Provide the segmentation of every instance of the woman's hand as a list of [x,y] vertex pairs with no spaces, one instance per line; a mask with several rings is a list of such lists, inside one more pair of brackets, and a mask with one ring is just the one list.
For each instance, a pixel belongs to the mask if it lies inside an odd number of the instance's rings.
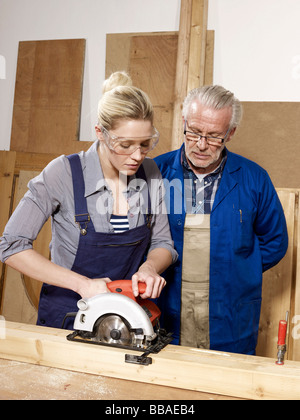
[[151,298],[158,298],[162,290],[166,283],[165,279],[158,274],[155,269],[150,266],[146,266],[146,262],[139,270],[139,271],[132,276],[132,289],[135,297],[139,296],[138,282],[142,282],[146,283],[146,291],[141,296],[142,299]]
[[163,248],[156,248],[148,253],[147,259],[140,267],[137,273],[132,276],[132,289],[135,297],[139,296],[138,282],[142,282],[146,283],[146,291],[140,296],[144,299],[149,298],[158,298],[160,295],[163,288],[166,284],[165,279],[159,275],[172,263],[172,258],[171,254],[167,249]]
[[107,287],[107,283],[111,282],[110,278],[105,277],[107,278],[91,279],[87,279],[79,293],[82,297],[83,298],[90,298],[96,295],[106,293],[111,293],[109,289]]

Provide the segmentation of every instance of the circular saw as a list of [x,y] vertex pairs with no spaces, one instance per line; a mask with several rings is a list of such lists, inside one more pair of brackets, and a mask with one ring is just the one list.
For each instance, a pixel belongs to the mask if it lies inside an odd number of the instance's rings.
[[[135,297],[132,291],[132,284],[131,280],[117,280],[106,284],[111,293],[100,294],[88,299],[80,299],[77,304],[79,310],[76,314],[74,324],[74,332],[67,336],[67,340],[77,341],[122,348],[143,351],[143,356],[138,356],[126,354],[125,361],[131,363],[145,364],[146,365],[151,363],[152,359],[146,356],[151,353],[156,353],[172,341],[172,335],[159,327],[159,320],[161,313],[158,307],[152,300]],[[143,294],[146,289],[145,283],[139,283],[139,294]]]

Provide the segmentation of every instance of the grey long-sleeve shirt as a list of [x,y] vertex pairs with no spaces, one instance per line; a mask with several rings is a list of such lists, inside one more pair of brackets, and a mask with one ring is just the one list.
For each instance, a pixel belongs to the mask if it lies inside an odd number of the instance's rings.
[[[71,269],[75,258],[79,241],[79,228],[74,219],[74,200],[72,178],[70,165],[67,157],[63,155],[52,161],[36,178],[30,181],[28,185],[29,190],[22,199],[7,224],[0,240],[0,258],[3,263],[9,256],[27,249],[31,249],[33,243],[42,227],[49,217],[52,217],[52,238],[50,246],[51,260],[58,265]],[[147,208],[148,188],[151,197],[152,219],[150,251],[156,248],[166,248],[171,252],[174,263],[177,258],[177,253],[174,249],[163,199],[163,184],[160,173],[154,161],[150,159],[145,159],[143,165],[147,180],[147,184],[142,180],[138,180],[133,176],[128,184],[128,189],[124,192],[129,204],[128,220],[130,229],[145,224],[143,210]],[[110,222],[110,218],[113,206],[113,195],[103,175],[98,154],[98,141],[96,141],[87,152],[80,152],[80,156],[85,184],[85,196],[87,200],[88,210],[96,232],[113,232],[113,228]]]

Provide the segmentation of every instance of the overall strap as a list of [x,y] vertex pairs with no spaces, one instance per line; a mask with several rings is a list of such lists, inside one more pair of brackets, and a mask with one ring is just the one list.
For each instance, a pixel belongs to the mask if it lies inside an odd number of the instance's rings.
[[85,196],[85,187],[82,169],[80,159],[78,154],[74,154],[67,156],[68,160],[69,160],[72,174],[73,188],[74,196],[75,214],[74,218],[76,223],[80,226],[80,231],[81,235],[87,235],[87,229],[88,223],[90,229],[94,231],[94,227],[89,215],[87,206],[87,202]]
[[141,165],[138,170],[136,174],[136,178],[142,179],[146,182],[147,186],[148,198],[148,207],[147,212],[144,216],[145,218],[145,223],[149,229],[151,225],[152,216],[151,207],[151,200],[147,180],[143,166]]

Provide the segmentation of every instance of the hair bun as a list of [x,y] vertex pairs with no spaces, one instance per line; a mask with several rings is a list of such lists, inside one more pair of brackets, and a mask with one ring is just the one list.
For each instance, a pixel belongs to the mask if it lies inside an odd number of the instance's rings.
[[132,80],[130,76],[124,71],[117,71],[119,72],[112,73],[110,77],[104,81],[102,89],[103,94],[119,86],[132,86]]

